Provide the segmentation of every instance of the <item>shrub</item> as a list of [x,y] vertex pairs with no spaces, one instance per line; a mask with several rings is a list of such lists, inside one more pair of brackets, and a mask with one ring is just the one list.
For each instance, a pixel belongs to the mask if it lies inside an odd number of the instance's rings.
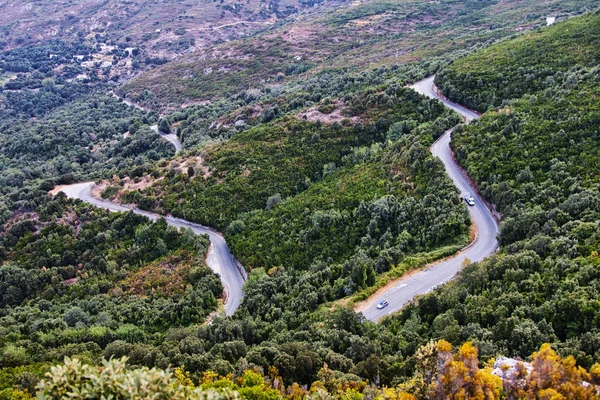
[[53,367],[39,386],[38,398],[45,399],[79,398],[146,399],[192,399],[213,400],[238,399],[238,394],[227,389],[220,391],[212,389],[205,390],[182,385],[169,370],[163,370],[143,368],[135,369],[127,369],[126,364],[127,359],[125,357],[119,360],[103,361],[101,366],[93,366],[81,363],[78,359],[65,358],[64,364]]

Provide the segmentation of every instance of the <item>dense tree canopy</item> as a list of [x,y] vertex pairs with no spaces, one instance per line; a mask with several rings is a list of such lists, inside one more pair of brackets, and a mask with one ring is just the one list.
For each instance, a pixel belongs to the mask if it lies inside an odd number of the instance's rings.
[[32,213],[10,219],[0,232],[0,349],[0,364],[3,368],[60,360],[66,355],[78,354],[84,357],[95,357],[104,352],[107,358],[136,350],[139,355],[135,362],[145,365],[158,363],[153,355],[146,353],[147,345],[163,335],[172,327],[183,327],[203,321],[217,306],[217,300],[222,296],[222,287],[218,278],[206,265],[204,259],[208,246],[208,238],[188,231],[180,232],[160,220],[155,223],[133,213],[112,214],[85,204],[72,202],[61,194]]
[[[237,396],[253,399],[286,397],[420,399],[451,396],[540,398],[554,396],[587,398],[596,395],[581,381],[600,384],[600,335],[599,252],[598,138],[600,81],[595,13],[476,52],[441,70],[437,79],[447,96],[487,112],[480,121],[454,131],[452,144],[458,162],[467,170],[487,200],[503,214],[500,252],[482,263],[467,265],[456,280],[423,296],[377,326],[350,308],[352,298],[430,261],[450,255],[466,244],[469,230],[466,208],[439,161],[431,156],[427,147],[460,119],[441,105],[403,86],[447,64],[453,57],[405,67],[383,67],[361,74],[328,69],[301,83],[246,90],[221,100],[160,116],[161,131],[176,130],[189,150],[172,162],[158,159],[174,153],[148,126],[159,123],[158,115],[138,110],[74,83],[47,84],[38,90],[6,91],[1,95],[0,174],[0,386],[0,395],[26,396],[55,362],[77,356],[52,371],[40,388],[51,399],[64,388],[51,377],[65,377],[65,385],[80,386],[114,367],[114,381],[131,384],[123,370],[130,367],[133,375],[176,397],[186,393]],[[224,232],[232,251],[251,273],[244,290],[244,302],[232,317],[215,316],[208,325],[202,323],[217,306],[223,289],[217,277],[204,265],[208,240],[129,213],[112,215],[58,195],[52,200],[45,194],[55,183],[102,177],[110,178],[103,197],[214,226]],[[527,358],[533,353],[530,373],[515,385],[500,381],[483,362],[499,355]],[[143,179],[152,186],[127,190]],[[171,373],[149,368],[186,367]],[[544,53],[543,67],[531,58]]]
[[[533,351],[544,341],[556,342],[562,354],[572,354],[580,365],[590,367],[600,357],[597,324],[600,317],[600,295],[598,291],[598,226],[600,197],[598,193],[598,126],[600,111],[597,104],[600,93],[598,66],[588,67],[586,63],[598,59],[598,46],[587,46],[596,37],[599,14],[594,13],[482,51],[482,59],[495,61],[473,64],[477,54],[456,62],[444,76],[444,88],[459,87],[466,82],[452,71],[468,68],[483,80],[481,88],[493,87],[495,68],[510,64],[515,71],[526,65],[529,57],[515,62],[514,55],[533,46],[548,57],[545,83],[542,87],[528,86],[524,95],[504,97],[502,108],[486,113],[480,120],[454,132],[452,144],[457,159],[479,186],[481,192],[503,215],[500,238],[503,251],[487,261],[465,268],[456,282],[438,290],[404,311],[400,320],[406,322],[418,315],[421,322],[455,343],[467,339],[474,340],[485,354],[501,354],[522,356]],[[487,104],[466,89],[461,95],[487,108]],[[573,61],[583,63],[569,68],[571,49],[578,46],[582,51],[575,54]],[[512,84],[519,86],[520,78],[514,74]]]
[[461,59],[451,66],[442,70],[436,77],[436,83],[450,99],[480,111],[486,111],[489,107],[498,108],[507,100],[547,90],[556,84],[556,76],[566,72],[573,67],[590,67],[600,64],[600,59],[597,50],[600,46],[600,31],[596,28],[600,22],[600,12],[595,12],[523,36],[517,39],[509,40]]

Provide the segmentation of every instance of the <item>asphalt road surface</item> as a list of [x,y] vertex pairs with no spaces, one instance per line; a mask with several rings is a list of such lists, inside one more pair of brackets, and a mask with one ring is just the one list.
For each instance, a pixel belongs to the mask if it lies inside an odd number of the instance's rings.
[[[475,205],[468,207],[471,218],[477,227],[478,235],[473,243],[455,256],[426,268],[419,272],[399,280],[392,286],[378,293],[357,306],[357,311],[361,311],[369,320],[376,321],[399,310],[417,296],[427,293],[436,287],[454,278],[466,259],[475,262],[480,261],[496,251],[498,247],[497,236],[499,229],[498,225],[491,213],[477,194],[476,190],[470,186],[452,157],[450,142],[452,130],[449,130],[432,145],[430,151],[443,162],[447,173],[462,194],[469,193],[475,200]],[[447,100],[439,95],[434,85],[434,76],[413,84],[412,88],[423,95],[442,101],[446,107],[450,108],[461,114],[469,122],[479,117],[478,113]],[[389,305],[382,309],[377,309],[376,305],[383,299],[388,300]]]
[[[206,234],[210,237],[211,245],[207,257],[207,264],[213,271],[219,275],[226,292],[225,311],[226,315],[232,315],[239,306],[243,298],[243,294],[242,287],[245,281],[222,235],[212,229],[174,217],[165,217],[168,224],[175,227],[192,229],[195,234]],[[95,206],[117,212],[125,212],[132,211],[137,214],[145,216],[152,220],[156,220],[162,216],[135,208],[117,204],[94,197],[91,192],[94,182],[85,182],[61,187],[59,191],[63,192],[70,198],[79,199]]]
[[176,153],[179,153],[182,149],[182,144],[176,134],[173,133],[169,134],[165,134],[159,131],[157,124],[150,127],[154,132],[158,134],[163,138],[169,141],[175,148]]
[[[160,132],[157,125],[154,125],[150,127],[154,132],[158,134],[162,137],[167,140],[175,147],[176,153],[179,153],[182,149],[182,144],[176,134],[165,134]],[[130,107],[134,107],[138,109],[144,111],[148,111],[143,107],[128,100],[120,97],[118,95],[111,91],[110,94],[117,99],[118,99]]]

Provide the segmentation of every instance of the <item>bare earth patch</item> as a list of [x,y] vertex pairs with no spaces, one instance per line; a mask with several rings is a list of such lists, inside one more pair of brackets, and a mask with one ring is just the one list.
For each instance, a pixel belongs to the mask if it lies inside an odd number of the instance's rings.
[[300,112],[297,116],[300,119],[309,120],[307,121],[315,122],[319,121],[320,122],[326,124],[340,123],[345,120],[349,121],[351,124],[355,124],[361,121],[360,117],[355,116],[353,117],[348,117],[343,115],[344,105],[340,100],[335,105],[335,109],[329,113],[324,113],[318,110],[320,106],[315,106],[305,111]]
[[191,166],[193,168],[196,176],[200,176],[205,179],[209,177],[212,173],[209,169],[204,163],[204,158],[201,154],[200,156],[193,156],[179,159],[171,161],[170,167],[178,172],[188,176],[188,170]]
[[54,197],[56,195],[60,192],[64,190],[64,188],[65,188],[71,185],[58,185],[53,188],[53,189],[49,191],[49,194]]

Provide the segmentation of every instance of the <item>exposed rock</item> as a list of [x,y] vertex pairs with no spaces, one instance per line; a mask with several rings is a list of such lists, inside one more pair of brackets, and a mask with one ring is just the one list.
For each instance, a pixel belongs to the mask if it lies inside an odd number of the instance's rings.
[[493,374],[501,378],[504,382],[508,383],[512,386],[523,387],[526,382],[525,380],[527,375],[533,370],[532,364],[527,362],[510,358],[499,356],[494,364]]

